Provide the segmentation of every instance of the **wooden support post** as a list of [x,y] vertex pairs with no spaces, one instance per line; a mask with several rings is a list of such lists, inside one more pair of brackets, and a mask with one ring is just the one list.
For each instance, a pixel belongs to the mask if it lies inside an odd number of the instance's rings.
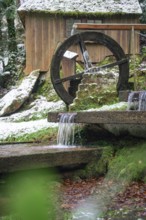
[[[75,74],[76,70],[76,59],[78,55],[77,53],[73,52],[67,50],[64,54],[63,57],[62,61],[62,65],[63,77],[67,77]],[[64,83],[64,86],[66,90],[68,90],[69,84],[68,80],[67,82]]]
[[132,56],[131,59],[133,66],[134,81],[134,90],[137,90],[137,75],[135,65],[135,33],[134,26],[132,26],[131,33],[131,52]]

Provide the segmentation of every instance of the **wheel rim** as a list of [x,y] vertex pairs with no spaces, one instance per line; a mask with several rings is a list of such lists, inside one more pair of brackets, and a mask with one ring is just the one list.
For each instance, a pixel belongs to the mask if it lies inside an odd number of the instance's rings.
[[[82,39],[83,42],[94,42],[95,44],[104,46],[108,48],[112,53],[116,59],[115,66],[116,64],[119,68],[119,76],[117,86],[117,91],[124,90],[128,88],[129,68],[129,63],[123,50],[117,42],[110,37],[102,33],[96,32],[91,32],[87,31],[89,32],[84,32],[72,36],[63,42],[57,49],[52,59],[50,72],[51,76],[51,80],[54,88],[57,93],[63,101],[67,104],[71,104],[73,101],[74,97],[71,95],[69,93],[65,88],[63,84],[63,80],[68,81],[67,78],[61,78],[60,68],[64,53],[71,47],[74,45],[79,45]],[[84,74],[84,70],[83,73],[74,75],[73,78],[82,78],[82,74]],[[122,63],[121,60],[125,60]]]

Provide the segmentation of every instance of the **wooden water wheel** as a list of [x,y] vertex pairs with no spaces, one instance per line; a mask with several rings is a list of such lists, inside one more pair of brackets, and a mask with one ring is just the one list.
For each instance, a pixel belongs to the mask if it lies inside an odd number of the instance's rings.
[[[84,73],[97,73],[101,69],[108,68],[116,66],[118,67],[119,75],[117,86],[117,91],[124,90],[128,88],[129,69],[129,62],[123,50],[117,42],[110,37],[102,33],[93,31],[88,31],[86,32],[79,33],[70,37],[61,44],[57,49],[53,57],[51,64],[51,71],[50,69],[51,79],[52,83],[57,93],[66,104],[71,104],[75,96],[75,92],[71,92],[71,86],[77,90],[77,87],[80,82]],[[106,47],[115,58],[112,62],[106,65],[99,66],[97,65],[98,61],[96,59],[96,54],[101,52],[97,49],[101,46]]]

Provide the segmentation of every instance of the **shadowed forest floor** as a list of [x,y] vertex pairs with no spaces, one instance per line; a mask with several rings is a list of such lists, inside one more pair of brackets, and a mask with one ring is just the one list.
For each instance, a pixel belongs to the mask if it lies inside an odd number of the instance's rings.
[[[119,220],[123,219],[128,220],[132,220],[137,219],[142,220],[146,219],[146,184],[142,182],[133,182],[125,188],[125,191],[121,192],[120,192],[112,199],[110,203],[106,208],[105,213],[99,218],[97,219],[108,220]],[[62,199],[62,203],[61,208],[63,208],[65,212],[66,211],[72,211],[75,209],[84,202],[85,202],[88,197],[93,195],[97,195],[100,194],[100,188],[103,183],[104,179],[103,177],[96,180],[97,179],[83,180],[77,181],[75,182],[69,179],[65,179],[64,182],[61,187],[61,191],[63,192]],[[109,185],[111,184],[110,182]]]

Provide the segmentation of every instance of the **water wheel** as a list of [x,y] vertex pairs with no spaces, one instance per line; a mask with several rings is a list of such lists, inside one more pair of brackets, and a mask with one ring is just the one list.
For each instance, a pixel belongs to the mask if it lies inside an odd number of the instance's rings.
[[[79,33],[70,37],[61,44],[57,49],[52,59],[50,72],[51,76],[51,80],[54,87],[57,93],[66,104],[71,104],[75,96],[75,92],[70,92],[72,91],[71,86],[76,92],[77,87],[81,80],[84,73],[91,72],[96,73],[102,68],[108,68],[116,66],[118,67],[119,75],[117,86],[117,91],[124,90],[128,88],[129,69],[129,63],[123,50],[117,42],[110,37],[102,33],[98,32],[93,32],[88,31],[86,32]],[[115,58],[112,62],[106,65],[99,66],[97,65],[96,54],[100,52],[100,46],[106,47]]]

